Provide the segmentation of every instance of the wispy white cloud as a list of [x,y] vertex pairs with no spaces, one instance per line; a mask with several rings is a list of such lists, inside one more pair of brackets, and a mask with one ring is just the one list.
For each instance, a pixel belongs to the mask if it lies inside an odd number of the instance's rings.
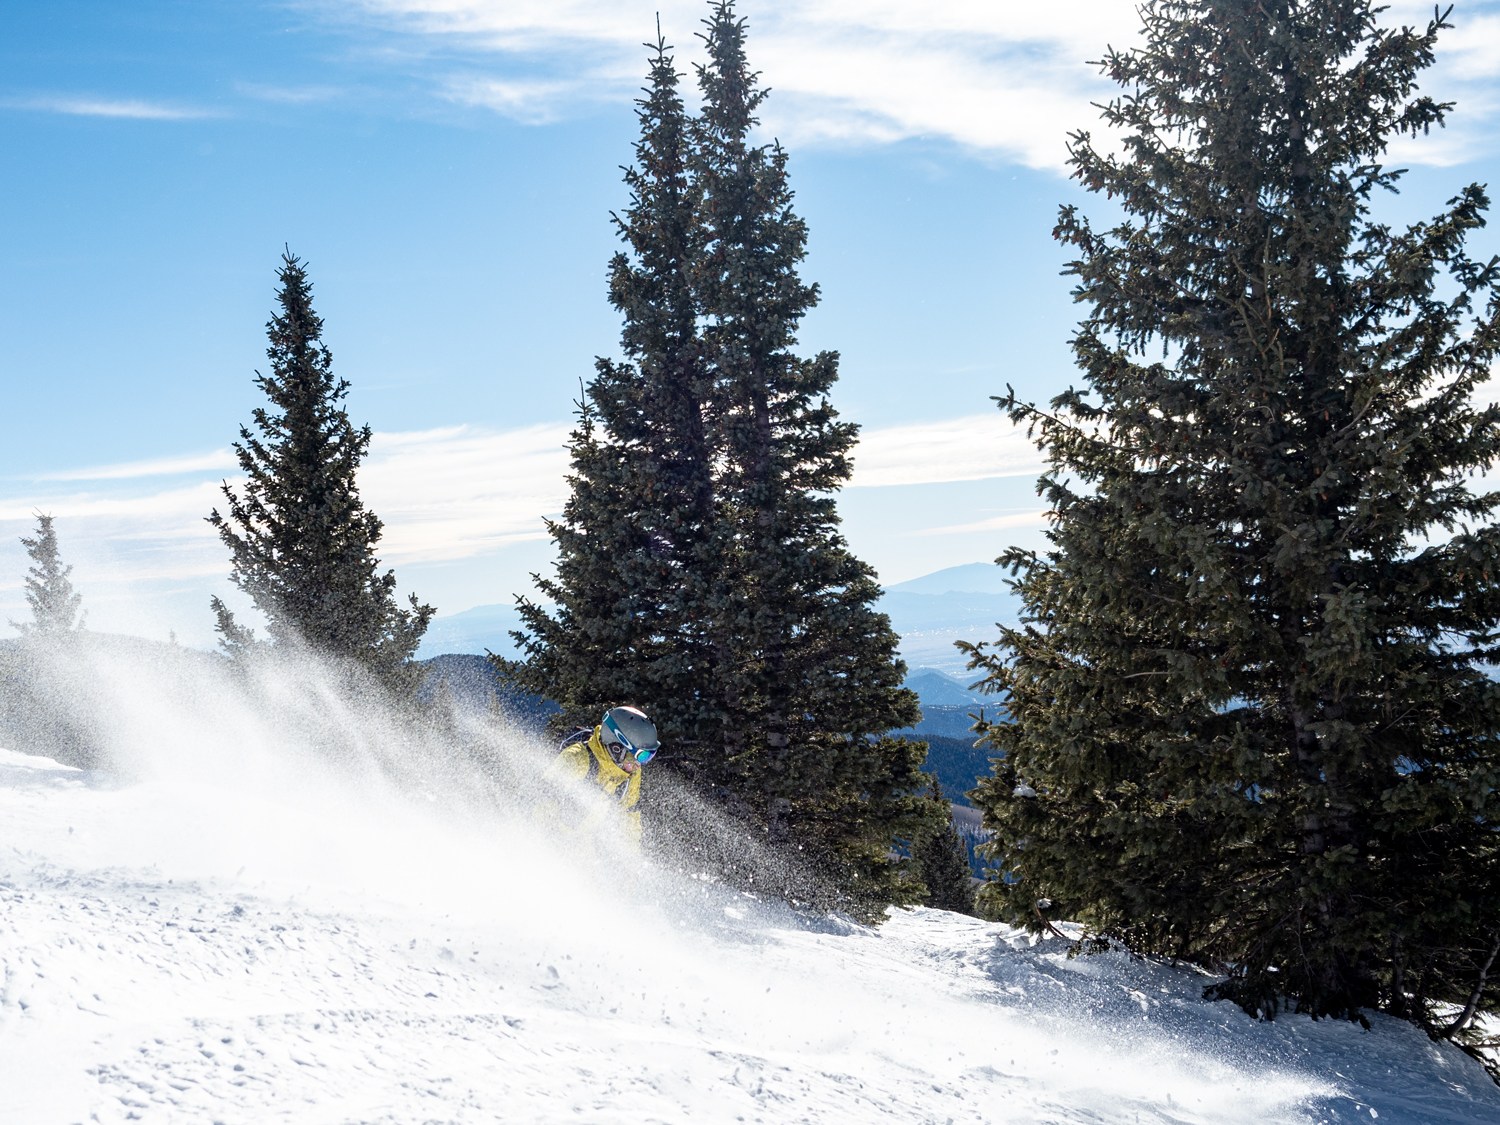
[[[0,624],[27,614],[20,585],[28,564],[18,538],[33,531],[36,511],[54,515],[65,561],[75,565],[74,584],[84,593],[92,627],[163,635],[169,626],[194,643],[211,643],[207,605],[210,594],[228,595],[228,555],[205,516],[224,505],[221,482],[239,487],[238,469],[229,450],[0,478]],[[507,430],[462,426],[411,432],[376,432],[359,478],[364,500],[385,524],[380,557],[402,577],[415,576],[419,592],[429,598],[458,580],[446,575],[471,574],[477,559],[495,588],[467,577],[459,585],[482,591],[461,597],[459,605],[507,598],[546,550],[545,518],[559,514],[567,495],[569,425],[560,422]],[[994,413],[937,422],[866,430],[856,451],[854,488],[878,505],[879,488],[930,485],[1036,474],[1040,464],[1035,450],[1001,413]],[[981,532],[1008,527],[1003,519],[974,525]],[[923,534],[946,535],[967,530],[947,527]],[[902,502],[921,504],[920,496],[906,493]]]
[[235,82],[235,90],[244,96],[258,101],[276,104],[302,106],[335,101],[348,96],[348,91],[341,87],[330,85],[307,85],[289,86],[247,82]]
[[[546,538],[544,518],[560,513],[567,494],[567,424],[551,423],[504,431],[465,426],[401,433],[376,433],[360,475],[361,495],[386,525],[380,552],[387,565],[442,562],[484,556],[513,543]],[[121,572],[116,577],[191,578],[226,569],[222,550],[205,516],[222,505],[221,480],[238,485],[238,469],[229,450],[56,471],[0,481],[0,543],[12,544],[31,527],[37,510],[56,517],[60,533],[75,551]],[[875,488],[1035,475],[1041,466],[1037,452],[999,412],[946,421],[866,430],[856,451],[854,487]]]
[[198,108],[179,106],[137,99],[104,97],[83,95],[60,95],[7,99],[4,104],[11,108],[75,116],[155,121],[173,121],[196,120],[218,116],[213,112]]
[[0,525],[10,522],[29,522],[37,511],[52,515],[61,523],[90,524],[90,538],[111,539],[143,539],[177,537],[195,519],[201,521],[215,502],[216,486],[213,482],[197,482],[164,489],[107,491],[98,489],[65,492],[50,490],[40,484],[19,496],[0,497]]
[[[765,107],[766,129],[792,144],[881,145],[917,138],[943,140],[982,155],[1050,170],[1063,166],[1065,136],[1077,128],[1100,130],[1094,102],[1114,94],[1087,60],[1099,59],[1109,46],[1129,47],[1140,34],[1135,5],[1115,0],[1064,0],[1048,5],[949,0],[917,5],[906,0],[778,0],[772,3],[743,3],[738,10],[750,20],[751,58],[776,94]],[[535,124],[555,120],[603,101],[631,97],[645,74],[641,41],[654,37],[656,15],[683,68],[702,55],[696,36],[707,9],[702,0],[361,0],[332,7],[341,17],[355,11],[396,33],[425,40],[464,55],[463,74],[437,80],[443,95]],[[1500,110],[1486,90],[1500,72],[1500,2],[1469,0],[1440,44],[1439,63],[1423,87],[1460,102],[1449,129],[1436,143],[1402,147],[1400,159],[1431,164],[1455,163],[1492,149],[1492,125]],[[1431,17],[1431,4],[1398,0],[1384,22],[1421,22]],[[484,60],[483,74],[473,73],[476,55]]]
[[[381,556],[389,564],[441,561],[478,556],[506,543],[546,536],[542,518],[560,511],[565,493],[567,427],[557,423],[501,432],[462,427],[407,433],[376,433],[360,477],[362,497],[386,524]],[[0,542],[6,549],[32,525],[37,510],[52,515],[72,549],[126,573],[156,579],[194,577],[228,568],[214,530],[204,519],[215,507],[223,508],[222,478],[236,486],[240,478],[232,453],[164,458],[93,468],[68,469],[0,481]]]
[[445,84],[446,97],[457,104],[487,108],[524,124],[533,125],[547,124],[558,119],[562,106],[590,97],[591,89],[588,83],[546,80],[512,80],[490,77],[465,76],[449,79]]
[[[1134,9],[1115,0],[1071,0],[1072,16],[1025,11],[1014,5],[952,0],[935,5],[839,0],[783,0],[775,5],[741,7],[751,22],[751,58],[776,94],[766,107],[766,129],[792,143],[881,144],[914,138],[940,139],[1042,168],[1062,165],[1064,133],[1097,117],[1089,103],[1102,89],[1086,59],[1097,57],[1108,39],[1125,40],[1135,33]],[[465,54],[465,77],[441,80],[442,90],[526,122],[548,121],[598,102],[631,97],[645,76],[643,40],[654,39],[657,16],[683,70],[701,57],[700,33],[707,6],[699,0],[361,0],[357,10],[400,33],[430,38]],[[475,53],[489,57],[483,80],[467,73]]]
[[386,524],[381,556],[389,563],[446,561],[483,555],[507,544],[546,537],[543,518],[560,512],[566,495],[568,426],[547,423],[505,432],[465,426],[405,434],[376,434],[360,479],[362,494]]
[[560,47],[579,46],[634,49],[635,45],[652,36],[654,16],[659,13],[667,34],[685,42],[698,29],[706,9],[698,0],[618,0],[614,4],[603,0],[356,0],[353,6],[340,0],[340,6],[361,8],[370,15],[382,17],[421,33],[461,39],[491,50],[541,55],[556,52]]
[[41,481],[105,481],[211,472],[233,472],[238,464],[232,450],[225,449],[203,454],[155,459],[101,466],[61,470],[40,475],[34,479]]
[[1031,510],[1000,514],[976,521],[924,529],[911,534],[923,536],[954,535],[964,535],[976,533],[1011,532],[1022,529],[1041,528],[1046,524],[1049,510],[1039,507]]
[[[231,454],[224,453],[166,458],[0,479],[0,623],[26,616],[20,586],[28,563],[17,540],[32,531],[37,510],[54,516],[65,560],[75,565],[74,583],[85,594],[92,627],[148,630],[148,622],[177,619],[181,634],[203,642],[209,595],[227,594],[228,556],[206,516],[216,508],[223,510],[222,479],[237,487],[241,481]],[[567,425],[559,423],[501,432],[470,427],[375,435],[360,477],[363,500],[382,518],[386,529],[379,550],[384,565],[398,568],[490,556],[510,546],[546,537],[543,517],[560,512],[565,495]]]
[[882,487],[942,483],[1019,476],[1039,476],[1045,465],[1034,443],[1000,411],[940,421],[865,430],[854,455],[853,487]]

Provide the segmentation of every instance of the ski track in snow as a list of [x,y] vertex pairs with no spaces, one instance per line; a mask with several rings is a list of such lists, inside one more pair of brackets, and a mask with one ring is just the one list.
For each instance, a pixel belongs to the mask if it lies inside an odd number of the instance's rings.
[[339,810],[291,801],[282,790],[113,780],[0,750],[0,1122],[28,1125],[74,1122],[1016,1122],[1497,1122],[1500,1093],[1471,1060],[1398,1022],[1377,1017],[1373,1030],[1288,1016],[1267,1025],[1200,998],[1204,977],[1115,954],[1067,959],[1065,943],[933,910],[898,911],[878,930],[804,914],[658,871],[623,879],[618,868],[551,854],[534,838],[397,801]]

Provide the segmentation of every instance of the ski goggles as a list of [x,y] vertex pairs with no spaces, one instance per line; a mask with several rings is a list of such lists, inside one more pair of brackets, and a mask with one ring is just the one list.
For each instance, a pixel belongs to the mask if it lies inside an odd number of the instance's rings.
[[636,746],[619,728],[611,716],[606,715],[602,725],[611,737],[611,750],[617,747],[634,758],[638,763],[643,765],[652,759],[661,746],[658,742],[649,746]]

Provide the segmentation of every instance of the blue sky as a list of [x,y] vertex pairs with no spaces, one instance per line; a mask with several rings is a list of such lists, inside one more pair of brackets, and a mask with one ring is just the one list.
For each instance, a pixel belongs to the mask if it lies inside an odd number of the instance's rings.
[[[254,406],[281,247],[307,259],[337,372],[351,382],[350,416],[377,431],[361,487],[387,526],[383,555],[403,584],[446,613],[511,599],[552,556],[540,519],[560,508],[571,405],[596,356],[616,354],[618,323],[605,298],[605,266],[616,245],[608,213],[626,202],[619,175],[636,134],[632,111],[657,13],[684,69],[697,58],[701,0],[131,0],[12,0],[0,14],[0,239],[0,621],[23,617],[21,545],[36,509],[52,513],[94,628],[210,643],[209,595],[227,592],[227,557],[203,519],[236,469],[228,446]],[[890,582],[996,555],[1012,542],[1037,542],[1041,520],[1032,486],[1040,460],[988,401],[1012,382],[1026,397],[1049,398],[1073,378],[1066,344],[1076,315],[1050,234],[1058,203],[1080,201],[1063,170],[1065,133],[1097,120],[1089,103],[1109,94],[1085,61],[1136,33],[1128,0],[1069,0],[1045,7],[1002,0],[741,0],[752,61],[773,91],[763,123],[791,149],[791,179],[812,234],[803,276],[821,284],[824,302],[806,321],[801,346],[843,354],[835,406],[865,434],[842,506],[850,544]],[[1469,180],[1493,181],[1500,102],[1500,2],[1462,3],[1425,89],[1460,103],[1444,133],[1394,154],[1414,169],[1392,217],[1428,214]],[[1428,5],[1396,4],[1386,20],[1424,18]]]

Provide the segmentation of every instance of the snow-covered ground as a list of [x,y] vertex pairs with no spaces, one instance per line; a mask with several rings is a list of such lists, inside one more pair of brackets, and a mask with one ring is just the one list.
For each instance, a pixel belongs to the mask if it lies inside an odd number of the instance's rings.
[[[1500,1122],[1500,1092],[1471,1060],[1398,1022],[1376,1017],[1373,1030],[1288,1016],[1268,1025],[1200,998],[1204,977],[1111,954],[1069,960],[1064,943],[933,910],[897,911],[878,929],[802,914],[636,862],[584,831],[559,844],[514,807],[467,790],[278,754],[274,721],[221,703],[196,711],[158,690],[119,716],[129,767],[95,774],[0,750],[0,1121],[37,1125],[71,1122],[903,1122]],[[140,735],[154,713],[157,743]]]

